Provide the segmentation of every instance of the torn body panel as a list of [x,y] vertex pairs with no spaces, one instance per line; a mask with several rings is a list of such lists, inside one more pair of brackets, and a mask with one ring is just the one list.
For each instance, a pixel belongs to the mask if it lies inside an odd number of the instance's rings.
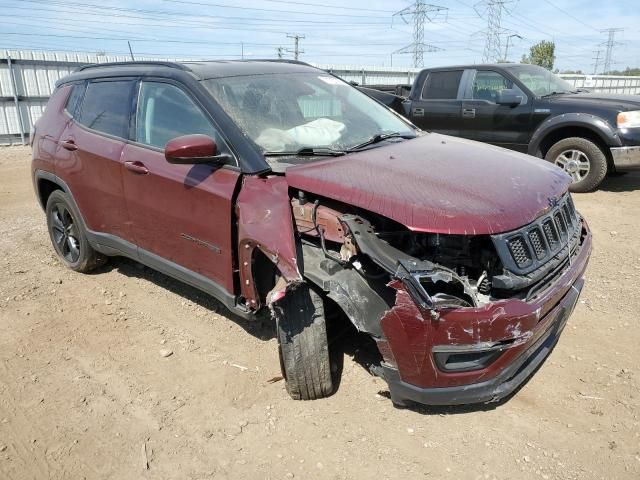
[[256,249],[260,251],[276,266],[279,275],[288,283],[303,281],[298,265],[298,252],[292,222],[291,207],[287,184],[284,178],[275,176],[266,178],[246,176],[237,199],[236,213],[238,221],[238,262],[241,294],[250,310],[257,310],[263,305],[256,284],[256,277],[253,270]]

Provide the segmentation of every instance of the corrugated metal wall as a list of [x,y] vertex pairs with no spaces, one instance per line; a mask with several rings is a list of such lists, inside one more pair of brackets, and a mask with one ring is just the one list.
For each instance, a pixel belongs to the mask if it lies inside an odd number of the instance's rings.
[[[0,145],[27,142],[32,126],[43,113],[47,100],[53,89],[56,81],[72,72],[78,66],[89,63],[100,63],[129,60],[129,56],[110,56],[85,53],[60,53],[52,52],[0,50]],[[363,85],[382,85],[411,84],[419,70],[412,68],[330,65],[314,65],[330,72],[348,81],[353,81]],[[567,75],[560,75],[578,88],[582,87],[609,93],[640,94],[640,77]],[[139,60],[155,60],[152,58],[139,58]]]

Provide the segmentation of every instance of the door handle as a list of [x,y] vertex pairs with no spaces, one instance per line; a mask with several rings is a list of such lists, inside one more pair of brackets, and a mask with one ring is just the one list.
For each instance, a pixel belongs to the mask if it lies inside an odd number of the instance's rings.
[[476,109],[474,108],[464,108],[462,111],[462,117],[467,118],[475,118],[476,113]]
[[138,161],[125,161],[124,165],[126,169],[134,173],[142,175],[147,174],[148,174],[149,170],[148,169],[142,162]]
[[69,151],[74,151],[78,149],[77,145],[75,144],[74,140],[70,139],[66,139],[68,140],[60,141],[59,143],[63,148]]

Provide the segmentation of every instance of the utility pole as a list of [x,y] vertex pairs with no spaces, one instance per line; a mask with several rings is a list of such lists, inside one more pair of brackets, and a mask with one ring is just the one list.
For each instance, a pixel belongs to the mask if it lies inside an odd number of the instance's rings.
[[508,55],[510,43],[511,38],[517,38],[521,40],[524,38],[521,35],[517,34],[512,34],[507,36],[504,57],[504,63],[508,62]]
[[293,34],[287,34],[287,38],[293,38],[294,40],[294,47],[293,51],[289,49],[286,51],[293,53],[294,53],[294,59],[297,60],[299,59],[299,55],[304,52],[304,50],[300,50],[299,45],[299,43],[301,39],[305,39],[305,35]]
[[602,51],[603,50],[599,49],[593,52],[595,56],[593,59],[595,63],[594,64],[594,69],[593,74],[596,75],[598,71],[598,68],[600,64],[600,60],[602,52]]
[[502,53],[501,42],[501,35],[505,33],[501,26],[503,12],[507,10],[506,6],[515,0],[481,0],[474,7],[478,15],[482,17],[486,16],[487,20],[487,28],[484,32],[486,38],[483,56],[483,63],[488,63],[494,61],[498,61],[501,57]]
[[432,45],[424,43],[424,28],[426,21],[432,22],[437,17],[444,15],[446,19],[448,8],[436,5],[428,4],[423,0],[416,0],[414,4],[393,14],[393,17],[400,16],[405,23],[409,23],[406,17],[413,16],[413,43],[393,53],[395,54],[406,53],[412,53],[413,58],[413,66],[419,68],[424,66],[424,52],[433,52],[443,50]]
[[605,74],[611,71],[611,66],[614,62],[613,61],[613,50],[615,46],[621,45],[621,43],[615,41],[616,33],[625,31],[623,28],[611,28],[600,31],[608,34],[608,38],[607,42],[603,43],[602,46],[606,46],[606,51],[604,63],[604,72]]

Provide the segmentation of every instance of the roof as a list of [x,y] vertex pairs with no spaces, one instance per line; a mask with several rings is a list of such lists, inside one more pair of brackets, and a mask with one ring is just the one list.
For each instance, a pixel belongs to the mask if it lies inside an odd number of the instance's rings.
[[202,61],[169,62],[165,61],[137,61],[82,65],[74,72],[73,77],[102,77],[110,74],[125,75],[137,75],[141,73],[150,73],[157,74],[163,71],[181,71],[190,72],[199,79],[219,78],[235,76],[277,73],[287,73],[317,71],[317,69],[303,62],[287,60],[224,60]]
[[[532,67],[538,67],[535,65],[528,64],[510,63],[489,63],[485,64],[477,64],[457,65],[449,66],[433,67],[429,67],[422,70],[447,70],[470,69],[487,68],[506,69],[517,68]],[[537,68],[543,68],[542,66]]]

